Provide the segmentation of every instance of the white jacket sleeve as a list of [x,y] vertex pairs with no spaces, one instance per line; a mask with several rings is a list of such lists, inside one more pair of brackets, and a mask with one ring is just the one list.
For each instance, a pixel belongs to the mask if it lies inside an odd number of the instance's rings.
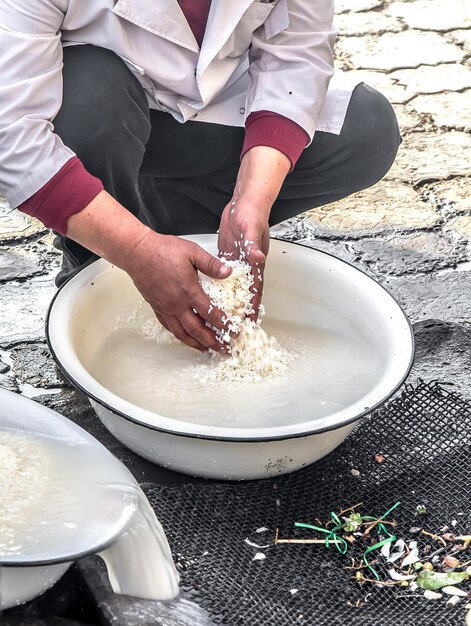
[[333,47],[335,39],[335,30],[333,24],[333,0],[279,0],[272,12],[278,12],[277,19],[283,20],[283,13],[288,16],[289,24],[287,28],[267,39],[266,32],[263,27],[255,31],[249,53],[249,70],[250,82],[246,103],[246,116],[255,111],[266,110],[278,113],[294,121],[302,127],[312,139],[333,72]]
[[0,0],[0,191],[12,206],[17,206],[38,191],[74,154],[54,133],[52,121],[60,108],[62,100],[62,51],[60,29],[69,0]]

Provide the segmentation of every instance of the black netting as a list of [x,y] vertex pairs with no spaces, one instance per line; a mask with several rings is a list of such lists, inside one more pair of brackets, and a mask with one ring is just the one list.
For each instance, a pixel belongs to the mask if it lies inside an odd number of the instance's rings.
[[[317,545],[277,545],[261,551],[244,542],[248,536],[256,542],[280,528],[280,536],[295,536],[293,521],[314,522],[315,518],[327,519],[330,512],[363,501],[363,513],[380,515],[398,500],[402,504],[394,513],[399,535],[410,537],[409,528],[422,524],[416,513],[417,504],[425,504],[429,512],[422,525],[434,531],[456,519],[455,533],[471,532],[470,458],[471,446],[471,405],[437,384],[420,383],[416,388],[406,387],[402,395],[364,421],[342,446],[316,464],[290,475],[268,480],[231,484],[216,484],[170,488],[148,485],[146,492],[165,528],[182,578],[182,588],[209,612],[215,624],[254,626],[292,626],[297,624],[374,626],[453,626],[464,622],[464,601],[456,609],[447,609],[445,601],[428,601],[401,588],[381,588],[358,584],[344,568],[349,562],[334,550]],[[255,552],[265,552],[266,560],[252,561]],[[379,465],[375,458],[376,453],[384,453],[385,461]],[[259,527],[269,527],[270,533],[253,534]],[[426,536],[418,535],[419,545],[427,543]],[[360,476],[352,476],[351,468],[359,470]],[[361,607],[352,607],[359,599]]]

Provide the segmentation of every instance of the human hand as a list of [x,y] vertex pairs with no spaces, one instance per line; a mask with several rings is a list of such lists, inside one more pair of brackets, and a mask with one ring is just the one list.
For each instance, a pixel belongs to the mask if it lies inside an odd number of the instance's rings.
[[251,289],[253,296],[252,302],[253,313],[249,315],[249,319],[257,320],[263,292],[263,280],[265,265],[269,249],[270,240],[268,218],[269,212],[256,207],[253,202],[246,198],[234,198],[224,209],[221,220],[218,241],[219,254],[230,260],[242,260],[248,263],[252,268],[253,282]]
[[290,167],[290,161],[285,155],[276,149],[266,146],[254,146],[244,155],[239,171],[232,200],[225,208],[222,215],[219,232],[218,245],[220,255],[232,260],[243,259],[251,265],[254,279],[252,304],[254,311],[249,318],[257,320],[263,292],[263,275],[269,247],[269,217],[272,206],[276,199]]
[[210,301],[200,284],[198,278],[198,270],[210,277],[220,279],[228,277],[232,271],[229,267],[194,243],[174,236],[161,235],[149,230],[133,251],[124,267],[145,299],[151,306],[158,320],[176,337],[185,344],[199,350],[211,349],[219,351],[225,348],[216,337],[215,332],[206,326],[205,321],[220,330],[226,329],[223,322],[224,312],[210,305]]

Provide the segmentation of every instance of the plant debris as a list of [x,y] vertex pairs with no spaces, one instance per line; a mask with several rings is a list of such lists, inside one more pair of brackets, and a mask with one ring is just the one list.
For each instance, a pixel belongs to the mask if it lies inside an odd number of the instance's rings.
[[[466,553],[471,548],[471,534],[455,534],[446,532],[449,527],[443,527],[437,532],[420,527],[414,527],[404,533],[399,533],[396,521],[389,518],[400,505],[398,501],[379,517],[360,513],[361,502],[336,513],[331,511],[329,520],[324,523],[316,517],[316,525],[303,522],[294,522],[294,528],[312,530],[315,536],[305,537],[280,538],[277,528],[274,544],[315,544],[330,548],[349,558],[349,564],[344,566],[359,584],[369,584],[379,587],[407,587],[407,595],[417,595],[429,600],[443,600],[450,609],[457,606],[463,598],[471,598],[471,555]],[[416,515],[423,516],[428,514],[427,508],[421,504],[416,507]],[[350,605],[360,608],[356,603]]]
[[428,590],[435,590],[452,585],[458,584],[470,578],[467,572],[438,572],[427,570],[422,570],[417,576],[417,583],[419,587]]

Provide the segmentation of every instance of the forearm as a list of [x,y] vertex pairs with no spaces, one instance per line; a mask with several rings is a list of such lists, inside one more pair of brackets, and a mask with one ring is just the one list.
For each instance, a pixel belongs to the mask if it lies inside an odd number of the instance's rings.
[[286,177],[290,170],[291,166],[290,160],[279,150],[266,146],[256,146],[249,150],[244,156],[241,163],[234,192],[233,201],[238,202],[241,198],[251,203],[256,210],[268,216]]
[[105,191],[101,191],[83,210],[69,218],[67,224],[67,236],[96,254],[123,269],[127,270],[133,256],[133,252],[150,230],[110,195]]

